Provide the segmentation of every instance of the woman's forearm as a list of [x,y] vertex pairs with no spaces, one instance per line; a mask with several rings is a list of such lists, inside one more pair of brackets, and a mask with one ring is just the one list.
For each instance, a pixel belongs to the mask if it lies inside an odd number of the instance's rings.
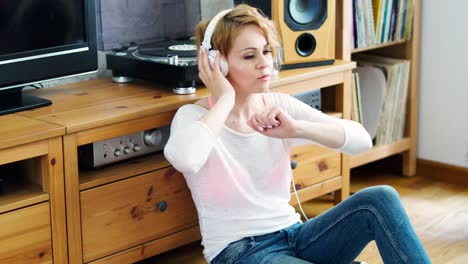
[[339,122],[313,122],[301,120],[296,120],[296,129],[297,137],[307,139],[329,148],[335,149],[346,154],[353,155],[367,150],[372,147],[372,141],[368,133],[360,123],[349,120],[339,120]]
[[346,139],[345,135],[345,131],[342,125],[337,123],[325,123],[313,122],[301,120],[296,120],[296,128],[297,138],[302,138],[310,140],[322,145],[332,148],[336,149],[342,147]]

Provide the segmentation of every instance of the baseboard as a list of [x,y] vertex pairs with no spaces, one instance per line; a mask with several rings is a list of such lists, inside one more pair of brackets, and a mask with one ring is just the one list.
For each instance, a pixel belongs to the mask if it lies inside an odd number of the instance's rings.
[[468,168],[463,167],[444,163],[434,161],[422,159],[417,159],[417,175],[431,178],[455,184],[468,186]]

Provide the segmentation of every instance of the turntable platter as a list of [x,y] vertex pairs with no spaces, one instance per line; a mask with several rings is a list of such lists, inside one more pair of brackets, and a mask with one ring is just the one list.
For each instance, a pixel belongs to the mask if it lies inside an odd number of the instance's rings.
[[176,55],[180,57],[196,57],[196,47],[193,42],[185,41],[168,41],[166,42],[153,43],[142,45],[138,47],[139,54],[162,57],[172,56]]

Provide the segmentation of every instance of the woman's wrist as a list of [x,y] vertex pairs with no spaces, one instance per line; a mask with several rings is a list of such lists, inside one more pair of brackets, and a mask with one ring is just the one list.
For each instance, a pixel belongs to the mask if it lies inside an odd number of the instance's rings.
[[293,138],[305,138],[306,136],[306,132],[305,134],[306,128],[306,121],[300,120],[294,120],[293,123],[294,133]]

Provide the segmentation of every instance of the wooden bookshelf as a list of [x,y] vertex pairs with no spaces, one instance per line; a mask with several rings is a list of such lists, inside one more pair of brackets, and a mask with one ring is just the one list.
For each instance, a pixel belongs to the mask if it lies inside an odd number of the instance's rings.
[[349,156],[347,165],[349,169],[397,154],[403,154],[402,170],[404,176],[412,176],[416,174],[417,131],[418,125],[419,81],[419,56],[421,17],[421,0],[413,0],[413,24],[410,38],[404,40],[392,41],[368,47],[353,49],[351,45],[352,23],[353,16],[352,5],[352,1],[339,1],[338,7],[342,9],[337,12],[341,12],[343,17],[342,26],[343,36],[340,36],[341,40],[336,47],[341,59],[345,60],[348,59],[353,60],[353,54],[360,53],[365,53],[401,59],[411,60],[410,73],[406,111],[404,138],[393,143],[381,146],[377,146],[366,152],[355,156]]
[[408,41],[406,40],[402,40],[398,41],[392,41],[381,44],[374,45],[366,47],[352,49],[351,53],[356,53],[368,51],[391,46],[402,44]]

